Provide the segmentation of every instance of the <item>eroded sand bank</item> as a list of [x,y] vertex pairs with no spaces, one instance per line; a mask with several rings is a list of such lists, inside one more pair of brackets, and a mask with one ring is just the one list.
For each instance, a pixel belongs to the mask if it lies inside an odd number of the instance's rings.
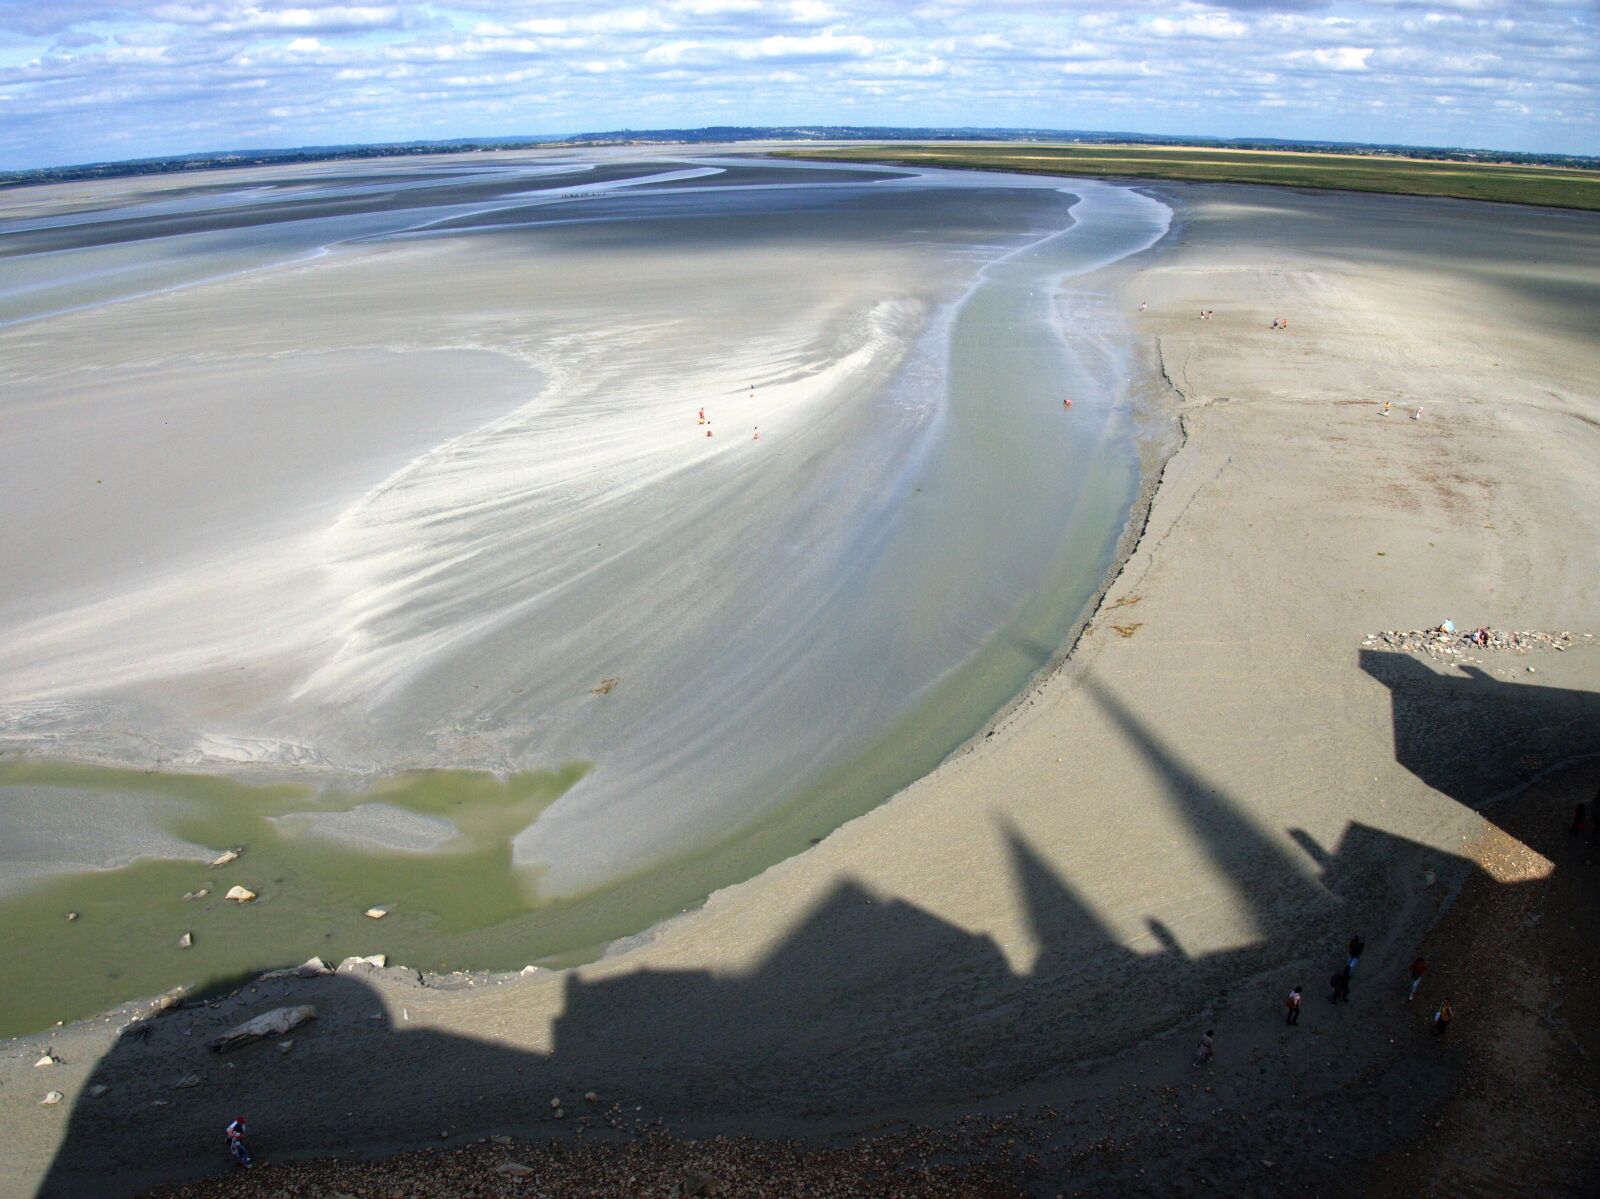
[[[1465,666],[1361,649],[1364,633],[1438,623],[1595,631],[1596,543],[1581,530],[1597,499],[1595,402],[1600,374],[1592,314],[1600,287],[1600,224],[1588,217],[1437,202],[1184,188],[1177,242],[1116,287],[1172,382],[1187,441],[1168,466],[1140,544],[1072,658],[980,744],[883,806],[613,959],[574,972],[421,987],[411,974],[271,984],[159,1021],[148,1042],[115,1047],[115,1021],[59,1032],[61,1107],[7,1106],[10,1183],[22,1194],[66,1141],[49,1193],[93,1193],[113,1166],[127,1186],[209,1169],[216,1111],[243,1106],[286,1154],[437,1142],[440,1130],[536,1132],[549,1120],[548,1096],[598,1090],[694,1131],[779,1125],[814,1128],[1000,1098],[1107,1103],[1128,1085],[1189,1084],[1192,1041],[1213,1026],[1229,1063],[1206,1080],[1229,1115],[1276,1112],[1291,1092],[1304,1110],[1411,1050],[1368,1029],[1445,903],[1484,827],[1470,807],[1593,752],[1600,651],[1582,647]],[[323,1016],[285,1060],[265,1048],[224,1070],[198,1046],[211,1031],[283,1002],[319,1002]],[[1368,940],[1351,1009],[1312,1008],[1297,1040],[1285,1040],[1280,1002],[1294,982],[1316,993],[1352,932]],[[7,1093],[44,1089],[28,1063],[43,1039],[28,1039],[3,1064]],[[115,1088],[127,1120],[106,1127],[82,1090],[95,1075]],[[1395,1132],[1361,1128],[1338,1152],[1364,1161]],[[173,1092],[166,1077],[204,1069],[204,1088]]]

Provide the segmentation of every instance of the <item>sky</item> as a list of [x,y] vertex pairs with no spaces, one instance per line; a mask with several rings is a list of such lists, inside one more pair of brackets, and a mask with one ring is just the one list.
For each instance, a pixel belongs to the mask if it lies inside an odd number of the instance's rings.
[[0,168],[10,169],[226,149],[739,124],[1024,127],[1382,142],[1600,154],[1600,0],[1230,0],[1218,3],[1099,0],[448,0],[432,3],[300,0],[0,0]]

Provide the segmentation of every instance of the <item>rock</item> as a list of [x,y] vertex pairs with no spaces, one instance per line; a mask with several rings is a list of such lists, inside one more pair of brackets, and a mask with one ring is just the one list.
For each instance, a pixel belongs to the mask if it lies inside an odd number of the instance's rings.
[[720,1180],[707,1172],[696,1169],[687,1169],[679,1185],[680,1194],[686,1198],[696,1196],[717,1196],[723,1194],[726,1188]]
[[513,1141],[511,1137],[504,1135],[495,1135],[490,1138],[491,1142],[498,1145],[507,1146],[511,1145]]
[[277,1008],[249,1020],[210,1042],[210,1048],[217,1053],[226,1052],[269,1036],[281,1036],[303,1023],[317,1018],[317,1009],[312,1006],[303,1006]]
[[182,898],[186,901],[195,900],[209,895],[209,889],[203,888],[194,892],[186,892]]
[[219,855],[207,864],[211,867],[217,867],[224,866],[238,859],[240,855],[239,851],[229,849]]
[[191,933],[187,932],[179,938],[178,945],[181,948],[190,948],[193,944],[193,937]]
[[550,1106],[555,1109],[559,1109],[561,1106],[561,1101],[559,1097],[553,1097],[550,1101]]
[[542,971],[540,967],[531,964],[524,967],[519,973],[523,976],[528,976],[536,974]]
[[47,1050],[34,1064],[35,1068],[47,1067],[58,1063],[61,1060],[51,1051]]
[[75,911],[69,911],[66,915],[66,920],[69,922],[75,921],[79,918],[79,914]]
[[187,1089],[200,1086],[203,1081],[202,1077],[196,1073],[191,1073],[186,1075],[175,1084],[175,1087],[179,1089]]
[[63,1100],[64,1096],[62,1092],[55,1090],[50,1090],[41,1101],[41,1105],[48,1106],[53,1106],[58,1104]]
[[386,956],[382,954],[375,954],[362,957],[358,956],[347,957],[340,962],[337,968],[337,972],[346,973],[361,967],[368,967],[381,970],[386,964]]
[[93,1084],[87,1088],[87,1093],[90,1098],[98,1098],[108,1093],[110,1088],[104,1084]]
[[375,920],[384,918],[389,913],[390,909],[386,907],[378,906],[367,909],[364,914],[368,917]]
[[309,978],[333,973],[332,969],[327,966],[320,957],[314,956],[298,966],[279,969],[267,972],[259,977],[264,980],[292,977]]
[[586,1102],[593,1103],[598,1102],[598,1097],[597,1093],[593,1091],[585,1092],[584,1098]]
[[295,1043],[294,1039],[288,1039],[278,1042],[275,1046],[276,1051],[281,1054],[288,1054],[292,1049]]
[[235,885],[225,894],[224,899],[244,903],[252,902],[257,898],[257,894],[242,886]]
[[559,1119],[564,1119],[565,1115],[564,1110],[557,1108],[553,1113],[554,1118]]
[[495,1169],[496,1174],[514,1177],[532,1177],[535,1173],[534,1169],[524,1164],[516,1162],[504,1162]]

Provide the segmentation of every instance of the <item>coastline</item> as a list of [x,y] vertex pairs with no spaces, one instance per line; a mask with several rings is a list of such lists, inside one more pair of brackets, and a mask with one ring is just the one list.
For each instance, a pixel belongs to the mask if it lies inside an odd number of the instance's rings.
[[[1585,446],[1551,449],[1548,434],[1594,394],[1592,369],[1529,348],[1580,335],[1543,309],[1477,315],[1473,342],[1437,323],[1430,343],[1485,360],[1428,359],[1429,328],[1376,355],[1366,325],[1349,318],[1302,351],[1297,330],[1353,312],[1384,329],[1397,295],[1453,320],[1458,299],[1428,288],[1364,294],[1373,260],[1352,273],[1323,242],[1286,249],[1218,234],[1243,209],[1275,214],[1280,230],[1386,213],[1391,197],[1342,199],[1332,212],[1246,188],[1207,187],[1181,193],[1212,230],[1184,228],[1138,281],[1156,299],[1147,336],[1174,385],[1187,440],[1165,463],[1133,547],[1074,646],[969,747],[890,801],[754,880],[725,890],[636,950],[563,975],[462,980],[453,991],[390,970],[335,998],[326,979],[282,984],[282,995],[333,1000],[303,1049],[355,1047],[375,1033],[355,1013],[374,1004],[439,1043],[397,1060],[449,1063],[482,1046],[508,1059],[449,1087],[458,1124],[551,1136],[539,1095],[586,1088],[641,1099],[683,1131],[846,1127],[888,1111],[929,1115],[990,1104],[1194,1085],[1186,1061],[1197,1020],[1222,1028],[1219,1059],[1263,1065],[1206,1077],[1240,1111],[1271,1112],[1288,1086],[1307,1103],[1338,1096],[1393,1055],[1358,1028],[1314,1018],[1323,1042],[1286,1042],[1274,1009],[1280,990],[1315,971],[1361,920],[1379,977],[1396,974],[1442,911],[1441,896],[1474,868],[1459,847],[1484,828],[1474,803],[1527,784],[1531,754],[1547,767],[1580,751],[1572,721],[1538,728],[1546,703],[1580,715],[1593,707],[1595,651],[1539,655],[1536,687],[1517,658],[1459,678],[1354,656],[1362,634],[1438,621],[1592,630],[1600,621],[1580,582],[1593,575],[1593,551],[1559,536],[1559,517],[1594,486],[1580,471]],[[1530,708],[1465,765],[1451,772],[1401,724],[1403,689],[1420,689],[1423,716],[1469,707],[1481,728],[1499,730],[1510,702]],[[1380,423],[1374,382],[1401,392],[1452,388],[1468,398],[1444,425]],[[1520,366],[1510,404],[1489,408],[1479,383],[1493,353]],[[396,1096],[392,1123],[412,1145],[434,1138],[430,1109]],[[215,1008],[186,1009],[201,1032],[264,1005],[249,989]],[[331,1109],[305,1152],[354,1144],[361,1132]],[[1373,1139],[1417,1134],[1414,1124],[1376,1134],[1355,1118],[1337,1151],[1367,1158]],[[1477,450],[1488,422],[1500,457],[1537,453],[1540,470],[1513,469]],[[1516,537],[1486,539],[1463,518],[1475,512],[1516,523]],[[257,1061],[250,1100],[291,1119]],[[1269,342],[1261,317],[1294,304],[1295,334]],[[303,1065],[330,1092],[344,1093],[333,1053]],[[1257,522],[1270,529],[1272,555],[1246,555],[1238,540]],[[1297,1176],[1287,1162],[1282,1174],[1248,1174],[1257,1193],[1278,1193]],[[1432,259],[1392,268],[1397,286],[1446,268]],[[38,1170],[48,1111],[29,1123],[29,1169]],[[104,1066],[112,1085],[130,1085],[133,1061]],[[71,1049],[62,1056],[85,1081],[96,1061]],[[86,1050],[104,1041],[80,1027],[60,1036]],[[1202,1127],[1206,1099],[1189,1096],[1187,1119]],[[1220,304],[1219,323],[1198,325],[1194,310]],[[1389,1010],[1376,987],[1354,1010]],[[148,1051],[192,1051],[170,1033]],[[1444,201],[1410,203],[1435,220]],[[1446,886],[1420,888],[1426,869]]]

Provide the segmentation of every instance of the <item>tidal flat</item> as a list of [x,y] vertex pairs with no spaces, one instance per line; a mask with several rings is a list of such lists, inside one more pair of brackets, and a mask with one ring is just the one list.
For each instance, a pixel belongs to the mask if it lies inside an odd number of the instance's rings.
[[[1027,178],[598,153],[502,155],[410,165],[403,179],[372,163],[216,175],[204,188],[140,180],[13,192],[0,212],[0,348],[8,425],[0,487],[9,521],[0,637],[0,915],[23,952],[50,956],[49,978],[7,992],[0,1032],[20,1032],[181,983],[212,983],[311,956],[377,952],[432,970],[579,962],[806,847],[919,777],[974,735],[1057,655],[1105,582],[1139,487],[1140,374],[1117,306],[1070,279],[1152,246],[1168,229],[1168,208],[1127,188]],[[247,907],[182,897],[235,874],[261,897]],[[215,872],[203,863],[228,847],[245,853]],[[360,916],[372,903],[394,908],[379,926]]]

